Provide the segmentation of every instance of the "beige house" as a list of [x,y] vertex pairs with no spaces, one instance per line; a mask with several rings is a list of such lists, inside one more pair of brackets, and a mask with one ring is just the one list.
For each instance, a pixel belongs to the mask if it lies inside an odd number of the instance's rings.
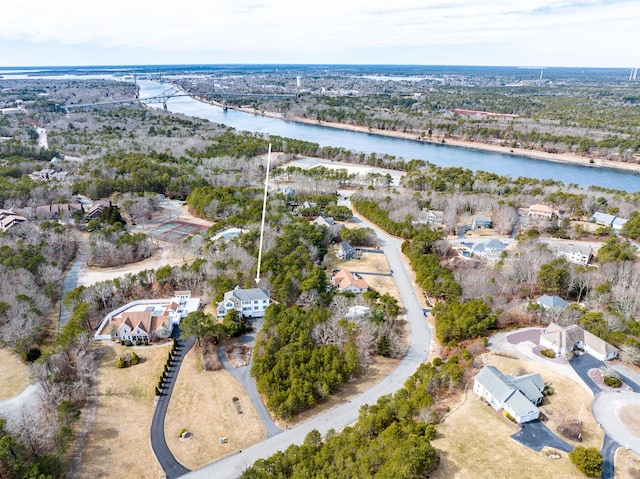
[[618,349],[601,339],[591,333],[576,325],[571,325],[565,328],[555,323],[551,323],[546,329],[542,331],[540,339],[540,345],[551,349],[558,355],[562,356],[573,350],[578,349],[583,350],[601,361],[612,359],[616,357],[618,353]]
[[529,207],[528,216],[531,217],[536,218],[549,219],[553,217],[554,213],[553,209],[547,205],[539,204],[534,204]]
[[19,224],[23,222],[27,221],[27,219],[15,213],[13,209],[5,210],[0,208],[0,231],[6,231]]

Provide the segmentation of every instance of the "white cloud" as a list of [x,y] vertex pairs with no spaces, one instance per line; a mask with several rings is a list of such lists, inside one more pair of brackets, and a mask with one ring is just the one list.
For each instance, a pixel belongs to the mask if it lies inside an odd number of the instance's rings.
[[[216,55],[235,58],[240,62],[264,58],[264,62],[286,61],[299,62],[330,61],[335,57],[350,62],[392,63],[402,49],[434,49],[468,45],[471,50],[478,51],[478,46],[487,45],[486,55],[474,62],[484,64],[507,64],[517,60],[514,50],[521,49],[519,64],[535,63],[532,58],[549,58],[548,64],[572,65],[577,56],[595,66],[626,65],[640,62],[637,47],[640,42],[640,3],[636,0],[523,0],[519,1],[435,0],[326,0],[319,2],[304,2],[289,0],[244,0],[182,1],[112,0],[108,2],[23,0],[15,2],[0,0],[3,20],[0,38],[27,43],[73,45],[144,50],[169,57],[178,53],[184,54],[186,61],[211,55],[209,62],[217,63]],[[385,51],[390,55],[384,58],[361,58],[360,52]],[[416,63],[428,62],[425,57],[416,59]],[[447,63],[466,63],[453,58]],[[506,58],[506,52],[511,52],[516,58]],[[0,51],[0,65],[4,57]]]

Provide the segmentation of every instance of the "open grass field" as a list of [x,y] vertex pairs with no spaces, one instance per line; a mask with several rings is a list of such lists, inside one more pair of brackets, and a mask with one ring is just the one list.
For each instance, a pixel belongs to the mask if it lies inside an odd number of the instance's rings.
[[629,450],[621,448],[616,452],[615,459],[615,479],[640,479],[640,457]]
[[[523,446],[509,437],[519,429],[481,401],[473,392],[470,383],[463,403],[458,407],[452,405],[453,411],[438,428],[438,435],[432,444],[441,452],[442,464],[431,479],[490,479],[509,479],[515,477],[522,479],[537,479],[541,477],[585,478],[571,463],[566,453],[560,452],[561,459],[552,459],[546,456],[547,448],[538,453]],[[550,417],[547,426],[557,434],[556,422],[563,416],[567,419],[575,419],[580,415],[583,422],[583,446],[601,447],[603,435],[590,413],[591,395],[581,386],[544,365],[520,359],[513,359],[492,355],[485,355],[485,363],[499,367],[504,374],[519,374],[539,372],[545,382],[551,383],[555,391],[540,407]],[[575,446],[580,444],[564,439]]]
[[[96,479],[100,478],[119,479],[157,479],[162,471],[151,449],[149,434],[151,422],[155,406],[154,388],[163,370],[165,361],[171,346],[171,342],[162,345],[127,348],[119,345],[106,345],[107,350],[101,360],[98,371],[98,407],[95,423],[89,437],[77,479]],[[115,368],[116,355],[132,350],[136,351],[142,361],[137,365],[123,369]]]
[[[197,468],[266,438],[266,430],[244,388],[227,371],[203,371],[200,366],[199,353],[194,347],[187,355],[182,365],[169,405],[165,423],[165,435],[167,444],[178,461],[189,469]],[[187,441],[179,440],[178,435],[181,428],[185,428],[194,435]],[[229,442],[221,445],[220,438],[227,437]]]
[[23,391],[29,384],[29,369],[21,360],[17,355],[7,349],[0,349],[0,401],[12,398]]

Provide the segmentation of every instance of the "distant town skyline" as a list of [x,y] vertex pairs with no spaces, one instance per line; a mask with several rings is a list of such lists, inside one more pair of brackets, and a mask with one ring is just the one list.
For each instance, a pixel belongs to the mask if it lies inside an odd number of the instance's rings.
[[107,2],[23,0],[19,1],[0,0],[3,22],[0,31],[0,66],[47,66],[165,64],[271,63],[308,64],[375,64],[604,67],[640,67],[640,0],[487,0],[397,0],[393,2],[378,0],[327,0],[312,3],[287,0],[189,0],[181,2],[162,0],[113,0]]

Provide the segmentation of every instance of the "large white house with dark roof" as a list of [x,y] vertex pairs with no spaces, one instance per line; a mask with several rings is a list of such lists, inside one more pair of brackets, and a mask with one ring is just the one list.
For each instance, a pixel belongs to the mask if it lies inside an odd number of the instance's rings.
[[541,403],[545,386],[540,374],[530,374],[518,377],[504,374],[494,366],[486,366],[474,377],[474,392],[488,402],[494,410],[499,411],[504,410],[520,424],[538,419],[540,414],[537,406]]
[[264,316],[265,311],[270,303],[270,295],[268,290],[258,288],[242,289],[238,286],[232,290],[225,293],[224,298],[217,306],[217,317],[224,317],[230,311],[234,310],[244,317],[253,318]]

